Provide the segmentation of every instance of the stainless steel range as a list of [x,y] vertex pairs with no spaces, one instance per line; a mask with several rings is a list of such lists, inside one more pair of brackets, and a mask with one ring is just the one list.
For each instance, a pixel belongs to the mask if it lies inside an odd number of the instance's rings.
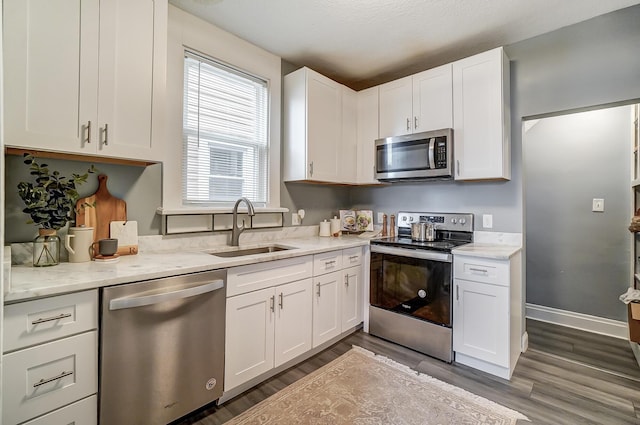
[[[452,361],[452,258],[451,249],[473,241],[473,215],[423,212],[398,212],[397,237],[371,240],[370,309],[369,333],[448,362]],[[416,223],[427,223],[435,228],[434,241],[420,241],[412,239],[412,226]],[[414,229],[421,226],[415,224]]]

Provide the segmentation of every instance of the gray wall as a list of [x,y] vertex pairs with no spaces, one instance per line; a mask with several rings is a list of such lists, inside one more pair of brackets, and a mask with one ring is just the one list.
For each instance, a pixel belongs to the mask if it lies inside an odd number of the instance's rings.
[[[141,167],[106,164],[94,164],[99,172],[90,176],[88,182],[78,188],[81,197],[92,195],[98,188],[97,174],[104,174],[108,175],[108,189],[113,196],[123,199],[127,204],[127,218],[138,222],[138,235],[159,235],[161,222],[155,211],[161,204],[161,185],[162,177],[161,164],[145,167]],[[27,166],[23,164],[22,157],[9,155],[4,158],[6,162],[5,175],[5,242],[10,243],[32,241],[37,234],[37,226],[25,223],[30,219],[28,215],[22,212],[24,205],[17,193],[17,186],[20,181],[30,181],[31,177]],[[48,159],[42,158],[38,162],[48,164],[52,170],[60,171],[61,175],[68,176],[72,173],[84,173],[92,163],[86,162]]]
[[[631,209],[630,176],[631,106],[623,106],[536,120],[524,136],[523,148],[524,156],[527,302],[560,309],[619,320],[625,320],[625,312],[617,298],[629,285],[631,235],[627,229]],[[592,212],[592,198],[604,198],[605,212]]]

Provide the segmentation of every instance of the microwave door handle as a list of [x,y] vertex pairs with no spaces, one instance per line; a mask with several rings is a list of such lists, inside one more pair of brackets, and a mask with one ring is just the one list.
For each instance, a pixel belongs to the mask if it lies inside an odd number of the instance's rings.
[[435,138],[431,138],[430,140],[429,138],[428,158],[429,162],[429,169],[434,169],[436,168],[435,163]]

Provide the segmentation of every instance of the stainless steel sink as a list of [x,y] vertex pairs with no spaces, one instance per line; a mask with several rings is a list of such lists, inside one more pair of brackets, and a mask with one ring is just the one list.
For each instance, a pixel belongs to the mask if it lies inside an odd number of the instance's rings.
[[264,254],[276,252],[286,250],[293,249],[291,248],[282,246],[274,245],[264,246],[260,247],[243,249],[232,251],[210,252],[210,254],[215,256],[222,257],[234,257],[251,255],[258,254]]

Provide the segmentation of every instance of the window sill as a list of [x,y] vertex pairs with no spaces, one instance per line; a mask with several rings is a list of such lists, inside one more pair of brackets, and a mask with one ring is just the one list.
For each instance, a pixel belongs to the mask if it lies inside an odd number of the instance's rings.
[[[158,207],[156,211],[157,215],[181,215],[214,214],[218,214],[233,213],[233,207],[190,207],[170,209],[166,209],[162,207]],[[289,208],[279,207],[254,207],[255,213],[284,213],[289,212]],[[247,209],[245,205],[241,205],[238,210],[240,212],[246,213]]]

